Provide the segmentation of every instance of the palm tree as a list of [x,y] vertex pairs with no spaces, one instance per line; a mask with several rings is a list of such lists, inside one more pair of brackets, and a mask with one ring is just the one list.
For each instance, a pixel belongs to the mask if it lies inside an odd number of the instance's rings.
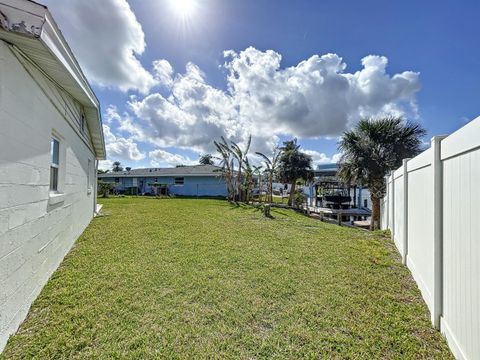
[[115,172],[119,172],[123,171],[123,167],[122,167],[120,162],[119,161],[115,161],[114,163],[113,161],[112,167],[112,171]]
[[280,149],[276,146],[273,151],[273,154],[271,158],[260,152],[256,152],[256,154],[263,158],[267,175],[267,194],[268,198],[266,201],[273,202],[273,181],[278,168],[279,161],[281,153]]
[[282,152],[280,157],[278,173],[281,180],[286,183],[290,183],[291,185],[290,193],[288,203],[289,206],[293,206],[297,179],[309,180],[313,176],[312,167],[312,157],[300,151],[300,145],[297,145],[297,139],[283,142],[284,145],[281,149]]
[[203,156],[202,154],[199,160],[199,164],[204,165],[214,165],[213,156],[210,154],[204,154]]
[[362,119],[353,130],[344,133],[339,143],[339,148],[342,153],[340,164],[339,176],[346,182],[355,183],[368,187],[371,194],[372,208],[372,216],[371,229],[378,229],[380,224],[380,200],[385,194],[386,190],[385,177],[387,173],[401,166],[403,159],[414,157],[422,151],[422,138],[426,133],[425,129],[418,124],[406,121],[400,117],[389,116],[384,118],[370,118]]

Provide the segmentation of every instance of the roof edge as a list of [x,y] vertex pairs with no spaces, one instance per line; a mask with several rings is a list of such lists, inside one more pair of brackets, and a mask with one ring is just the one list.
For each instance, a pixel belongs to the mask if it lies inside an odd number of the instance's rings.
[[[8,36],[8,41],[17,47],[28,55],[29,42],[25,38],[40,42],[53,59],[46,59],[44,64],[38,61],[34,61],[41,69],[85,108],[87,125],[90,133],[97,160],[102,160],[106,158],[106,150],[99,102],[73,53],[50,12],[46,6],[30,0],[0,0],[0,22],[0,40],[2,31],[14,36]],[[67,76],[68,81],[56,78],[55,73],[49,73],[44,69],[51,60],[56,62]],[[73,93],[66,88],[75,89]]]

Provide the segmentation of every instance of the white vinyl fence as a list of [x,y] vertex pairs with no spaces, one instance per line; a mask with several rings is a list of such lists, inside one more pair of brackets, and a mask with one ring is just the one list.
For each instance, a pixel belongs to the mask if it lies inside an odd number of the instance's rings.
[[381,225],[383,229],[390,229],[393,240],[405,263],[411,271],[414,278],[430,311],[433,325],[444,334],[456,359],[480,360],[480,116],[448,137],[434,137],[431,142],[431,147],[413,159],[405,160],[400,168],[387,177],[387,194],[382,203]]

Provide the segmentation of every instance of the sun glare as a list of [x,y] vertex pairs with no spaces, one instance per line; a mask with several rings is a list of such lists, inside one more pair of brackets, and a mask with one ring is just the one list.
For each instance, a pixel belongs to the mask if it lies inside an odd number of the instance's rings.
[[196,6],[196,0],[170,0],[171,5],[175,13],[180,17],[184,18],[188,18],[192,16],[195,10]]

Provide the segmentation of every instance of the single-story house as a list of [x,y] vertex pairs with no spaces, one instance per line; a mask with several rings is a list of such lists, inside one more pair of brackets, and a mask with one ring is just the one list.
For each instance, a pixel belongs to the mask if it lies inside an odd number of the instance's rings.
[[9,336],[15,332],[27,314],[31,304],[74,243],[90,222],[96,210],[96,168],[99,159],[105,159],[105,147],[100,116],[99,103],[82,72],[78,63],[47,8],[35,2],[26,0],[0,0],[0,351],[4,348]]
[[165,195],[169,194],[181,196],[227,196],[227,187],[222,175],[221,168],[213,165],[196,165],[192,166],[182,166],[174,168],[155,168],[133,169],[128,171],[114,172],[110,172],[98,175],[99,180],[116,184],[115,190],[119,192],[123,192],[131,194],[138,194]]

